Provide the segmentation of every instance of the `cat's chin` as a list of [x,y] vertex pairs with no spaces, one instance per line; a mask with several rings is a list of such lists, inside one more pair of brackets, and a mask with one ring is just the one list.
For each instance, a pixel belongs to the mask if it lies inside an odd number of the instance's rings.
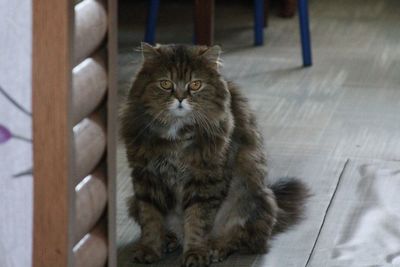
[[173,118],[179,119],[185,117],[187,114],[188,116],[189,111],[185,109],[181,109],[177,108],[178,109],[174,109],[170,111]]

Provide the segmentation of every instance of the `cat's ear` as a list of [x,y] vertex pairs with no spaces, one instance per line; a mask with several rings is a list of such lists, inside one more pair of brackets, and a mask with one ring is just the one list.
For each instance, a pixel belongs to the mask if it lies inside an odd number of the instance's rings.
[[142,53],[143,59],[146,60],[154,59],[154,58],[159,56],[160,54],[158,50],[157,49],[158,45],[155,46],[155,47],[145,42],[141,42],[141,47],[140,49]]
[[201,56],[205,58],[210,62],[214,64],[217,70],[219,66],[222,65],[220,57],[221,51],[221,50],[220,46],[216,45],[215,45],[205,49],[205,50],[201,52]]

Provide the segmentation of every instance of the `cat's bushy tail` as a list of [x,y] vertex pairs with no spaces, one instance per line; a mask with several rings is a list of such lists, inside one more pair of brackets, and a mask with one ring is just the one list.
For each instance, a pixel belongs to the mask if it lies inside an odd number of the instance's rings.
[[286,230],[297,223],[303,219],[305,210],[305,203],[307,199],[311,196],[310,191],[306,185],[301,181],[299,179],[286,177],[288,178],[282,178],[270,186],[274,193],[279,209],[276,223],[273,230],[273,234],[277,234]]

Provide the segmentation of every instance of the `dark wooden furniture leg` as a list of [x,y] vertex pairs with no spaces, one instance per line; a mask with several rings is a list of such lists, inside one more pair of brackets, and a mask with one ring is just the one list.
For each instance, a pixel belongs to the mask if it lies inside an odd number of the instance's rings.
[[213,44],[214,30],[214,0],[195,0],[194,20],[195,28],[195,36],[194,40],[195,44],[202,45],[207,45],[209,46]]
[[264,27],[268,27],[269,14],[270,10],[270,0],[264,0],[264,19],[265,19],[264,23]]
[[290,18],[294,16],[296,12],[296,10],[297,0],[282,0],[281,3],[280,12],[280,16],[286,18]]

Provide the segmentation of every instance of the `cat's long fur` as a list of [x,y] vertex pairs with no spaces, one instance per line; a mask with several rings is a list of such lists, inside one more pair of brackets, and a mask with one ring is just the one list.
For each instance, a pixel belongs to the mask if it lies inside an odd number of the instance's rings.
[[[132,175],[134,195],[129,202],[130,213],[141,227],[141,237],[132,252],[134,261],[150,263],[160,259],[166,251],[174,250],[180,242],[183,247],[183,266],[208,266],[211,261],[220,261],[234,251],[243,251],[253,253],[265,253],[268,249],[268,241],[273,233],[282,231],[297,222],[302,214],[304,201],[308,193],[307,189],[300,181],[293,179],[282,180],[269,187],[264,183],[267,173],[262,138],[257,129],[255,118],[249,108],[247,101],[236,86],[223,78],[218,70],[219,47],[202,47],[174,45],[151,46],[143,43],[144,64],[138,73],[121,114],[121,136],[126,146],[128,161],[133,170]],[[202,81],[202,89],[195,93],[187,89],[186,84],[194,79]],[[167,91],[160,88],[159,79],[170,79],[175,85],[174,90]],[[174,110],[177,97],[187,104],[181,110]]]

